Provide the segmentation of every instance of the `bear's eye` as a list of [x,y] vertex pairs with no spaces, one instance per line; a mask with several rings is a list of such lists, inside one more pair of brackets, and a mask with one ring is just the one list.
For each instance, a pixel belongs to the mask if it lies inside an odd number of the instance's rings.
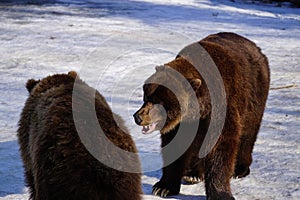
[[149,97],[148,96],[144,94],[143,96],[143,100],[144,102],[148,102],[149,101]]
[[157,98],[153,97],[151,97],[150,100],[150,102],[154,103],[152,104],[157,104],[158,102]]
[[154,101],[152,97],[150,96],[144,95],[144,99],[143,97],[144,102],[149,102],[154,103]]
[[147,96],[149,95],[144,95],[143,100],[145,102],[149,102],[155,104],[162,104],[161,100],[156,96],[154,95]]

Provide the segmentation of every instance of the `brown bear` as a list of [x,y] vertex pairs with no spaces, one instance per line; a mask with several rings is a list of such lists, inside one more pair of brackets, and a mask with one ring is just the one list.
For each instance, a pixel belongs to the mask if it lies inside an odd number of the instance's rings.
[[[131,200],[140,200],[142,194],[140,173],[126,172],[109,167],[102,163],[91,154],[83,144],[78,134],[78,126],[75,127],[74,116],[74,112],[81,113],[85,113],[88,108],[91,101],[94,101],[94,107],[95,119],[101,126],[105,136],[116,146],[128,152],[137,152],[134,142],[129,134],[120,117],[114,114],[109,107],[103,96],[80,79],[74,71],[67,74],[58,74],[47,77],[37,81],[32,79],[28,81],[26,86],[29,93],[29,96],[22,111],[18,131],[18,140],[25,171],[26,184],[29,188],[30,195],[30,199],[39,200],[81,200],[85,199],[94,200],[118,200],[122,199]],[[115,152],[106,152],[107,146],[96,142],[92,145],[99,146],[103,146],[101,155],[110,159]],[[140,167],[140,163],[137,156],[133,157],[122,157],[123,161],[136,164],[135,166]],[[80,98],[74,103],[72,96],[75,79],[79,89],[77,92]],[[85,115],[82,122],[78,122],[80,126],[89,125],[90,117]],[[85,129],[79,128],[87,136],[95,130],[92,126]],[[77,110],[71,110],[75,103],[77,103]],[[96,136],[102,134],[96,132]]]
[[[143,127],[142,132],[148,134],[155,130],[160,130],[161,136],[162,155],[164,163],[168,163],[173,153],[165,153],[162,149],[172,142],[174,152],[183,145],[185,139],[173,141],[178,131],[182,127],[187,138],[191,132],[191,128],[197,124],[196,135],[191,144],[184,153],[169,165],[165,164],[162,170],[162,179],[154,185],[152,193],[162,197],[179,194],[181,181],[184,176],[196,177],[205,181],[207,200],[219,200],[234,199],[230,187],[230,177],[240,178],[247,176],[250,172],[249,167],[252,161],[252,151],[262,119],[269,90],[270,76],[267,58],[256,44],[243,37],[233,33],[218,33],[207,37],[195,44],[202,46],[210,56],[219,70],[224,86],[226,106],[224,125],[220,136],[210,152],[203,158],[199,158],[199,152],[212,118],[211,92],[201,73],[189,61],[179,54],[173,61],[156,68],[156,72],[148,78],[143,87],[144,95],[144,104],[134,115],[135,122]],[[189,89],[185,85],[173,72],[175,70],[188,81]],[[191,103],[191,91],[196,95],[196,104]],[[174,86],[176,94],[167,87],[168,83]],[[200,106],[197,114],[194,110],[196,106]],[[180,105],[179,100],[184,102],[184,107]],[[198,116],[193,118],[189,113]]]

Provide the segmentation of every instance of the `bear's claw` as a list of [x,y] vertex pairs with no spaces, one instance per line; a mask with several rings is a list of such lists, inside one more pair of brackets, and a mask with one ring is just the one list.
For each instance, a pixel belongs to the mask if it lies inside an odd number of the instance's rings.
[[153,188],[152,193],[153,195],[163,197],[167,197],[170,191],[167,189],[160,190],[162,189],[160,188],[155,188],[157,187]]
[[161,189],[159,188],[154,187],[152,191],[152,194],[156,196],[158,196]]
[[196,184],[202,181],[203,180],[199,177],[191,176],[183,176],[182,179],[186,184]]
[[237,165],[235,168],[235,171],[233,177],[234,178],[236,179],[245,177],[250,174],[250,169],[249,167],[245,167],[241,165]]
[[176,182],[172,181],[171,180],[171,184],[167,182],[163,181],[158,181],[152,188],[152,194],[156,196],[165,197],[179,194],[180,188],[180,182],[177,183],[179,184],[173,184]]

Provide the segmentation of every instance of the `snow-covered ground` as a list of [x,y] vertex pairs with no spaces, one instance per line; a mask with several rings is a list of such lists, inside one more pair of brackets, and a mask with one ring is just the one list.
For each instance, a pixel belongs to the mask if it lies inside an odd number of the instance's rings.
[[[150,155],[158,155],[160,142],[158,133],[148,136],[140,134],[140,128],[133,123],[132,114],[142,103],[141,85],[147,76],[154,72],[154,66],[168,62],[185,46],[210,34],[222,31],[236,32],[256,42],[262,49],[269,59],[271,71],[271,89],[261,129],[254,149],[251,173],[248,177],[232,181],[232,192],[237,199],[300,199],[300,39],[300,9],[259,4],[255,4],[239,1],[234,2],[223,0],[137,0],[86,1],[80,0],[6,0],[0,4],[0,199],[24,199],[28,197],[24,182],[22,164],[20,159],[16,137],[17,123],[21,110],[28,95],[24,85],[29,78],[41,78],[53,73],[64,73],[71,70],[77,70],[83,79],[96,88],[107,98],[113,110],[124,118],[141,153],[144,171],[143,180],[144,199],[161,199],[151,195],[151,187],[160,177],[160,157]],[[204,184],[190,185],[182,185],[181,194],[170,198],[187,200],[196,199],[205,199]],[[47,2],[36,4],[25,4],[29,2]]]

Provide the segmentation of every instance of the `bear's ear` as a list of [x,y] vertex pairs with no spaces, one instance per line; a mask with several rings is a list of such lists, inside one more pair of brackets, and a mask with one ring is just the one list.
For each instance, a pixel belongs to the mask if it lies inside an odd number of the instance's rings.
[[156,66],[155,68],[157,72],[165,70],[165,66],[163,65],[159,65],[161,66]]
[[[196,78],[194,79],[188,79],[188,81],[190,85],[193,89],[196,93],[197,91],[201,86],[202,82],[201,79]],[[188,88],[189,88],[189,86],[185,87]]]
[[69,73],[67,74],[75,79],[76,79],[77,75],[79,79],[79,74],[78,76],[77,72],[73,71],[69,71],[71,72],[67,72]]
[[29,79],[26,84],[26,87],[29,93],[31,92],[31,91],[36,85],[37,84],[41,81],[39,80],[37,81],[33,79]]
[[201,79],[192,79],[190,82],[191,85],[194,90],[197,91],[200,87],[202,83]]

